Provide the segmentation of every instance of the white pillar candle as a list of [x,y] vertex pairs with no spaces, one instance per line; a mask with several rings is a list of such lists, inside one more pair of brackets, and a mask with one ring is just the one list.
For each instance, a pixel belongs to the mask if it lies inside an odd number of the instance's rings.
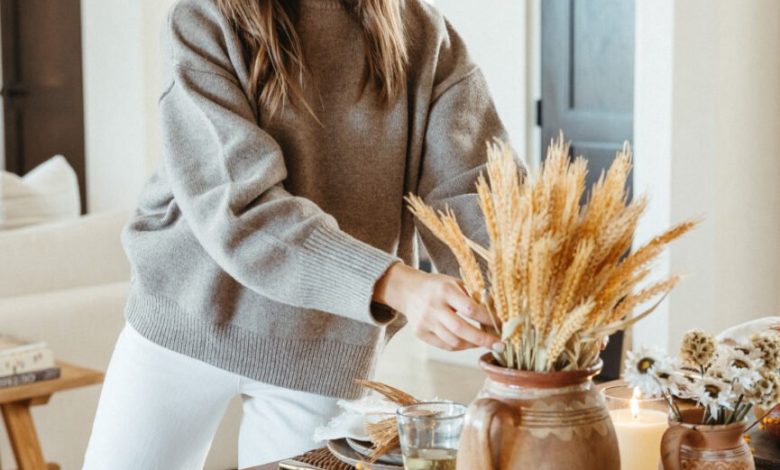
[[668,418],[666,413],[656,410],[639,408],[637,399],[633,398],[631,402],[631,409],[616,409],[609,411],[614,426],[618,442],[621,462],[621,468],[633,470],[657,470],[660,459],[660,447],[662,436],[668,426]]

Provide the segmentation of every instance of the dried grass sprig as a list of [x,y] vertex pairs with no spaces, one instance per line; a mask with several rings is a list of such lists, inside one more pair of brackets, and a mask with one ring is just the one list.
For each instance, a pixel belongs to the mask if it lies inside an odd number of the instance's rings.
[[[650,273],[650,267],[667,245],[692,229],[698,221],[686,221],[666,231],[635,251],[630,253],[638,223],[648,204],[645,196],[630,200],[625,186],[632,170],[631,146],[624,145],[607,171],[602,173],[586,197],[587,161],[581,157],[570,159],[571,146],[561,136],[550,144],[545,162],[534,178],[525,178],[511,149],[500,141],[488,143],[486,172],[478,177],[476,188],[490,243],[485,248],[464,237],[452,211],[434,211],[417,198],[409,197],[411,210],[434,234],[452,250],[461,267],[461,273],[472,297],[488,307],[503,325],[502,339],[506,346],[499,362],[509,367],[538,371],[565,370],[592,366],[597,360],[602,335],[627,327],[637,321],[630,316],[636,307],[657,298],[664,299],[680,279],[675,276],[648,286],[642,286]],[[487,262],[487,279],[481,276],[476,255]],[[636,318],[644,318],[657,304]]]
[[448,209],[438,213],[424,203],[421,198],[410,195],[407,199],[411,211],[434,235],[445,243],[453,253],[461,269],[461,275],[467,290],[474,300],[479,301],[479,297],[485,288],[485,282],[479,265],[466,237],[460,228],[452,211]]
[[401,406],[406,406],[419,403],[417,399],[411,395],[398,389],[383,383],[360,379],[356,379],[355,383],[360,386],[377,392],[392,402]]
[[[373,446],[370,456],[370,463],[374,462],[381,456],[398,447],[400,443],[399,438],[396,418],[394,416],[374,423],[367,423],[367,430]],[[383,383],[359,379],[354,382],[360,386],[364,387],[377,392],[395,404],[402,406],[407,406],[420,403],[415,397],[403,391]]]

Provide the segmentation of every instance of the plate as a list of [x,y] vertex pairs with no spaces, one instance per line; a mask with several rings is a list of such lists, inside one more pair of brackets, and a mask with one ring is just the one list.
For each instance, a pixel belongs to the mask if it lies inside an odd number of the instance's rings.
[[[351,448],[345,439],[340,439],[336,440],[330,440],[326,443],[329,450],[335,457],[344,462],[354,466],[365,460],[363,456]],[[403,470],[403,466],[383,463],[375,463],[370,465],[372,470]]]
[[[358,453],[364,456],[369,456],[372,450],[372,442],[354,439],[348,437],[346,440],[349,446]],[[387,453],[379,458],[376,462],[380,463],[403,466],[403,460],[400,448],[396,448],[395,451]]]

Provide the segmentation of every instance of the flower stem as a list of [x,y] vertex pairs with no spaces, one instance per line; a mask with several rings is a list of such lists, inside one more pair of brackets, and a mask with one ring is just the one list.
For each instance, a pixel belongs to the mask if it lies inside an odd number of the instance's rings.
[[736,418],[740,410],[740,406],[742,402],[744,396],[742,393],[738,398],[738,399],[734,407],[734,411],[731,414],[728,419],[726,419],[724,424],[727,424],[732,423],[736,421]]

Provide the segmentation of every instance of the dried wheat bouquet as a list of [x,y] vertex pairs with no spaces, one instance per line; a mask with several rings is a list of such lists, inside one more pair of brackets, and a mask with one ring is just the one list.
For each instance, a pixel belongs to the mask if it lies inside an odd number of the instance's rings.
[[[473,299],[485,305],[493,318],[495,331],[505,343],[505,351],[496,357],[502,365],[512,368],[541,372],[580,369],[596,365],[604,336],[629,326],[651,312],[652,308],[632,317],[635,307],[650,301],[661,299],[677,284],[679,277],[673,276],[659,282],[648,282],[651,264],[668,244],[693,228],[695,221],[686,221],[658,236],[642,247],[630,252],[637,224],[646,207],[646,197],[629,199],[625,185],[631,169],[631,154],[627,144],[617,155],[611,166],[591,189],[586,204],[580,204],[586,189],[587,162],[582,156],[570,161],[568,144],[561,137],[548,148],[547,157],[538,174],[524,177],[510,148],[499,140],[488,144],[487,176],[482,174],[477,183],[477,192],[490,240],[490,247],[481,246],[464,236],[452,210],[436,211],[415,196],[408,197],[411,211],[438,238],[450,248],[459,264],[464,285]],[[478,256],[486,262],[486,274],[481,270]]]

